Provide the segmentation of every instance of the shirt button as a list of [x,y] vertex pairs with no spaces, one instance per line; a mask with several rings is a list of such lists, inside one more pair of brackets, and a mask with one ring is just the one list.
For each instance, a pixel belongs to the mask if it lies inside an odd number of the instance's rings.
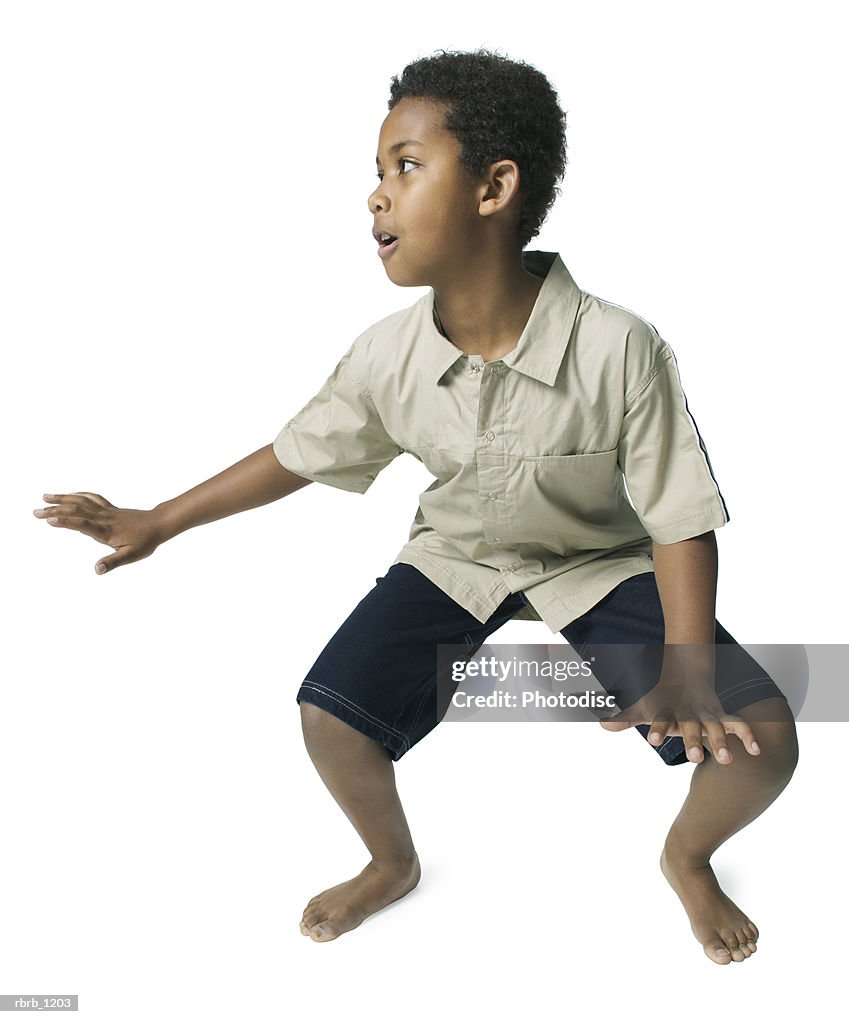
[[491,431],[487,431],[484,435],[484,436],[486,440],[491,441],[495,439],[495,433]]
[[495,492],[490,492],[487,496],[489,500],[495,500],[497,496]]
[[511,573],[515,571],[516,567],[516,565],[515,564],[511,564],[506,567],[506,571]]
[[471,372],[476,373],[480,372],[481,367],[477,364],[476,363],[472,363],[470,367],[471,371]]
[[499,537],[493,537],[493,542],[497,543],[500,542],[501,538]]
[[500,368],[496,365],[491,366],[491,374],[496,374],[498,373]]

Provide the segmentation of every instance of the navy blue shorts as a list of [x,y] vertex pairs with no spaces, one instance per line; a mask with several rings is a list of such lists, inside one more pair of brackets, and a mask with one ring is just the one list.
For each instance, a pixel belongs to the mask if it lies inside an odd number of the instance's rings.
[[[470,658],[486,639],[529,603],[521,591],[508,596],[484,625],[413,566],[395,562],[356,607],[327,644],[299,688],[296,699],[316,705],[388,748],[395,762],[437,725],[443,716],[437,706],[437,644],[463,644]],[[648,645],[645,650],[663,650],[664,620],[654,572],[648,571],[622,581],[592,608],[560,631],[581,658],[592,644],[594,652],[604,652],[603,660],[594,662],[593,675],[623,710],[639,699],[657,682],[657,674],[633,671],[634,647],[626,647],[617,664],[615,645]],[[736,714],[745,706],[770,697],[785,697],[774,681],[717,621],[716,638],[717,650],[717,695],[727,714]],[[656,750],[666,764],[688,763],[682,737],[667,737]],[[649,725],[635,726],[647,740]]]

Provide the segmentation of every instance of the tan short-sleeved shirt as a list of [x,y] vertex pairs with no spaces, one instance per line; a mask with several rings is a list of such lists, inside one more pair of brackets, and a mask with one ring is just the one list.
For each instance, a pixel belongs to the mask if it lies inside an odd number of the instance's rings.
[[443,335],[435,322],[433,289],[413,305],[384,318],[358,336],[317,395],[281,431],[272,445],[280,464],[301,477],[364,494],[384,467],[405,451],[421,461],[436,479],[421,495],[408,540],[394,560],[411,564],[483,623],[509,594],[522,590],[530,603],[516,617],[542,620],[556,633],[597,603],[622,580],[652,569],[652,540],[668,545],[709,531],[727,523],[730,517],[681,385],[674,353],[653,326],[632,312],[579,290],[557,252],[524,251],[525,268],[545,280],[516,348],[492,363],[465,353]]

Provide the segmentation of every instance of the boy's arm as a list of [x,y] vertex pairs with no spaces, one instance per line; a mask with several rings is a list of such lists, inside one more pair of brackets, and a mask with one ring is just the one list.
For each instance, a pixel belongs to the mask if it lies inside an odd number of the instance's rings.
[[715,611],[718,565],[716,535],[712,530],[699,536],[671,544],[652,543],[652,555],[658,592],[661,600],[665,629],[665,644],[713,644],[715,640]]
[[269,444],[213,477],[179,496],[158,505],[152,510],[157,519],[163,540],[168,540],[193,527],[206,524],[280,499],[312,482],[291,472],[281,465],[273,450],[273,445]]
[[162,543],[189,529],[277,500],[315,481],[364,494],[382,469],[404,451],[387,432],[366,384],[367,364],[356,339],[314,398],[283,428],[273,442],[186,493],[147,510],[117,508],[97,493],[46,494],[44,499],[57,505],[33,511],[37,518],[44,518],[49,525],[79,531],[113,548],[115,553],[99,559],[95,569],[99,574],[149,556]]
[[147,557],[162,543],[187,530],[279,499],[307,485],[312,481],[296,475],[283,467],[269,444],[205,482],[178,497],[162,503],[151,510],[129,509],[114,506],[101,495],[91,492],[76,492],[69,494],[44,494],[45,500],[56,503],[47,508],[34,510],[34,515],[53,526],[77,531],[113,548],[114,553],[98,560],[95,571],[100,574]]
[[[657,685],[637,704],[604,723],[609,729],[641,724],[650,725],[649,742],[658,745],[666,734],[682,734],[690,761],[702,760],[701,737],[706,734],[715,752],[727,744],[727,733],[735,733],[751,755],[758,752],[751,727],[740,717],[726,714],[715,691],[715,610],[717,558],[714,530],[726,524],[730,517],[682,387],[674,354],[652,326],[641,322],[630,332],[626,349],[624,411],[617,456],[631,502],[652,542],[652,555],[657,586],[663,610],[665,630],[661,677]],[[730,763],[731,756],[716,755],[717,763]]]
[[717,697],[715,687],[715,610],[718,558],[715,534],[710,532],[670,544],[653,543],[653,558],[656,582],[664,617],[664,654],[661,678],[653,690],[640,702],[642,713],[634,723],[653,726],[648,738],[653,745],[659,745],[674,726],[679,730],[690,762],[701,762],[703,736],[707,736],[716,760],[721,764],[731,763],[727,733],[736,734],[750,755],[759,753],[754,733],[748,722],[736,715],[727,715]]

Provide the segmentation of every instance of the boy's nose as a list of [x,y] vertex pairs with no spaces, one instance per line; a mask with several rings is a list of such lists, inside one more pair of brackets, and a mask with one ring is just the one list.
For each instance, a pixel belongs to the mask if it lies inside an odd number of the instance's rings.
[[382,186],[378,186],[368,198],[368,206],[370,211],[373,215],[380,211],[386,211],[389,205],[388,200],[382,190]]

